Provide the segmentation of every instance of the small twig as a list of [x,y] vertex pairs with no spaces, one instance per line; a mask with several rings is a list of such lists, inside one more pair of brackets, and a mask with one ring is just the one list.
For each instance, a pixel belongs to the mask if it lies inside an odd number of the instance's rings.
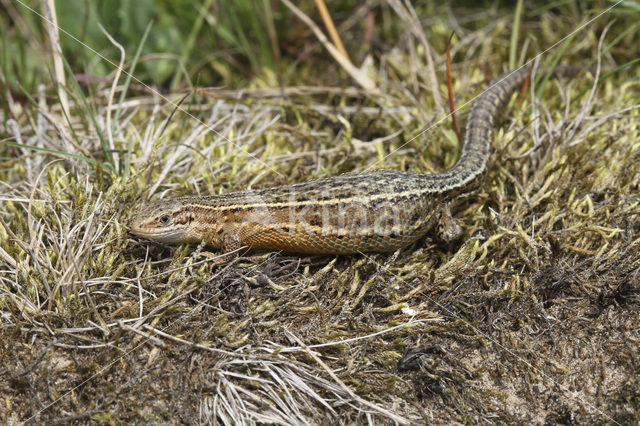
[[42,5],[43,11],[46,18],[45,20],[53,57],[54,67],[54,71],[56,79],[58,94],[62,108],[66,117],[70,117],[70,113],[69,104],[66,91],[65,92],[66,82],[58,29],[57,18],[54,0],[43,0]]
[[532,74],[534,67],[530,67],[527,77],[523,83],[521,90],[518,97],[518,101],[517,103],[518,107],[521,106],[524,101],[525,98],[530,85],[531,79]]
[[156,337],[148,333],[142,331],[123,323],[122,321],[118,321],[119,327],[124,330],[130,331],[152,341],[156,345],[164,349],[166,345],[163,341]]
[[446,63],[447,85],[449,101],[450,113],[452,122],[452,126],[460,144],[462,143],[462,139],[456,118],[456,112],[453,93],[451,73],[451,57],[450,53],[451,47],[451,43],[454,33],[452,32],[449,38],[447,47],[446,58]]
[[113,45],[117,47],[120,52],[120,61],[117,66],[115,75],[109,94],[107,106],[106,120],[107,136],[109,144],[109,148],[112,150],[114,159],[113,164],[114,168],[118,169],[119,161],[117,151],[113,140],[111,118],[111,107],[113,100],[125,59],[125,51],[122,45],[117,42],[113,38],[99,22],[98,25],[100,29]]
[[18,267],[18,263],[1,247],[0,248],[0,258],[1,258],[10,265],[13,269],[17,269]]
[[355,337],[347,339],[324,343],[323,344],[309,345],[303,348],[299,346],[281,348],[276,351],[279,353],[298,352],[304,350],[314,349],[333,346],[342,345],[362,340],[366,340],[378,336],[394,331],[401,328],[433,321],[439,322],[444,320],[441,318],[427,318],[429,319],[412,320],[377,332],[362,336]]
[[312,30],[318,39],[332,56],[345,70],[361,87],[368,91],[373,95],[382,95],[373,81],[363,72],[355,66],[339,52],[339,51],[327,38],[317,25],[305,14],[288,0],[281,0],[285,5],[301,20]]
[[350,62],[352,62],[345,48],[337,31],[332,18],[324,1],[325,0],[315,0],[316,6],[323,20],[325,26],[333,43],[340,53]]

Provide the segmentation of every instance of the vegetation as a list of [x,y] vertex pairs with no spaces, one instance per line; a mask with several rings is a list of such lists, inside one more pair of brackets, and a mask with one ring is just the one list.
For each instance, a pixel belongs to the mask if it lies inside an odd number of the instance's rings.
[[[355,69],[335,58],[300,14],[325,28],[313,1],[298,2],[299,14],[286,0],[57,2],[55,12],[60,30],[59,42],[46,23],[45,2],[4,2],[0,15],[0,383],[2,423],[128,423],[139,422],[302,423],[634,423],[640,419],[640,145],[639,135],[640,81],[640,3],[633,1],[522,2],[506,7],[497,2],[467,2],[335,1],[326,4]],[[460,147],[448,119],[445,57],[451,33],[452,87],[461,120],[470,101],[498,74],[535,57],[542,64],[582,65],[585,70],[577,79],[534,80],[527,94],[511,103],[495,136],[493,161],[483,186],[449,206],[462,236],[447,242],[438,228],[413,245],[395,253],[336,257],[253,252],[229,259],[202,246],[165,246],[135,239],[127,233],[128,221],[142,202],[162,197],[256,188],[381,167],[434,172],[454,165]]]

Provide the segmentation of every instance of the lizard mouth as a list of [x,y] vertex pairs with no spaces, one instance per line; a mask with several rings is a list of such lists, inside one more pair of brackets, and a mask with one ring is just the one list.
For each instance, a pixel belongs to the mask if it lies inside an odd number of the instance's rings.
[[152,239],[159,242],[166,243],[179,243],[184,241],[184,237],[185,231],[180,229],[171,230],[154,228],[152,229],[144,228],[138,224],[134,223],[130,228],[129,232],[138,237]]

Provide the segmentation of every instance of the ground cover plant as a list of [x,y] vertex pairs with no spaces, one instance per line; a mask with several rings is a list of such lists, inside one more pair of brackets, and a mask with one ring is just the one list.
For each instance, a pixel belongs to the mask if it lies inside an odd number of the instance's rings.
[[[404,2],[395,0],[328,2],[325,17],[314,2],[262,1],[138,2],[20,2],[1,1],[0,91],[0,418],[3,423],[116,423],[167,422],[239,424],[266,423],[581,423],[632,424],[640,419],[640,195],[640,44],[640,4],[632,1],[519,2],[506,6],[493,2]],[[438,173],[454,165],[460,146],[448,115],[446,55],[452,33],[450,76],[458,122],[463,122],[469,103],[493,77],[533,59],[541,69],[559,64],[583,67],[579,76],[548,81],[540,71],[520,97],[513,98],[495,132],[491,164],[481,187],[452,201],[439,226],[417,242],[395,253],[329,257],[253,251],[226,258],[202,245],[169,246],[133,238],[126,229],[132,216],[148,199],[268,187],[379,167]]]

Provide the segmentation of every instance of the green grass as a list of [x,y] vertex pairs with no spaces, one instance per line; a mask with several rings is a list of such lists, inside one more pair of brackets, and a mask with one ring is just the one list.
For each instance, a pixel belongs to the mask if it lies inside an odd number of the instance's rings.
[[[97,26],[98,21],[126,49],[125,70],[112,97],[113,64],[64,35],[61,39],[70,108],[68,117],[61,108],[46,32],[39,18],[15,2],[1,15],[0,246],[0,418],[4,423],[101,422],[241,422],[323,423],[386,422],[397,416],[413,423],[632,423],[638,419],[640,234],[640,147],[638,139],[640,80],[637,13],[632,2],[596,20],[563,43],[562,39],[613,3],[561,1],[539,7],[523,1],[521,10],[465,1],[448,7],[413,1],[426,39],[432,45],[440,93],[445,95],[444,50],[451,31],[456,32],[452,73],[457,106],[470,100],[511,63],[523,63],[559,41],[560,45],[541,56],[541,64],[584,65],[587,70],[577,78],[538,82],[521,104],[512,100],[496,132],[490,169],[482,187],[453,201],[451,211],[463,234],[456,241],[444,241],[439,227],[415,244],[394,254],[332,257],[257,252],[227,259],[201,246],[164,246],[134,239],[126,232],[130,218],[147,199],[266,187],[377,167],[436,172],[452,166],[460,150],[447,121],[431,126],[445,114],[435,110],[423,47],[390,2],[344,2],[327,4],[356,66],[370,56],[373,64],[365,70],[383,94],[377,98],[365,94],[279,1],[225,2],[204,0],[197,8],[190,2],[87,2],[58,4],[60,26],[113,62],[120,56]],[[321,24],[310,0],[300,7]],[[597,59],[601,60],[600,80],[595,81]]]

